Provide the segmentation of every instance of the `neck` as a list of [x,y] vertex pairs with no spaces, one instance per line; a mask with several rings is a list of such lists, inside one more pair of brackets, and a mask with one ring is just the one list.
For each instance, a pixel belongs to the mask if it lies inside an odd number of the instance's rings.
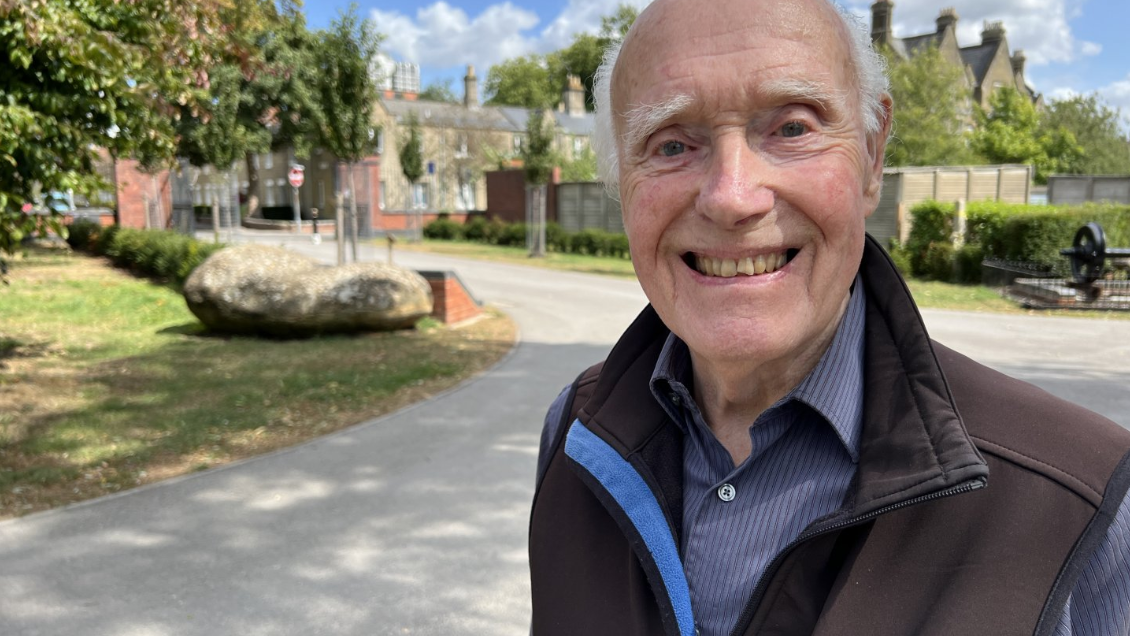
[[707,424],[720,442],[730,453],[736,466],[749,457],[751,446],[748,429],[762,413],[797,387],[818,363],[831,344],[844,314],[848,300],[846,296],[835,318],[814,338],[801,347],[774,358],[711,360],[690,351],[693,370],[695,399]]

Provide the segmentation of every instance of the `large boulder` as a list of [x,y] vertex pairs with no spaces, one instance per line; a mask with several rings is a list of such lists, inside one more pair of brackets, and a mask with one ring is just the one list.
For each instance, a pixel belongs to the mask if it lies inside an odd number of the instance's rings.
[[278,336],[303,336],[317,333],[386,330],[411,327],[419,319],[432,313],[433,301],[430,287],[423,277],[413,271],[381,263],[355,263],[337,267],[325,266],[285,249],[261,245],[245,244],[226,248],[212,255],[194,270],[184,285],[183,292],[190,310],[210,329],[232,333],[254,333]]

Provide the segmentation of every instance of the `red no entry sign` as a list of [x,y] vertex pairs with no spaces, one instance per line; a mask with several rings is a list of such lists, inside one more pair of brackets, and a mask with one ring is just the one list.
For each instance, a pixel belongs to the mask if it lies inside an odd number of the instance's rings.
[[295,188],[301,187],[304,182],[304,168],[300,166],[293,166],[288,173],[288,180],[291,186]]

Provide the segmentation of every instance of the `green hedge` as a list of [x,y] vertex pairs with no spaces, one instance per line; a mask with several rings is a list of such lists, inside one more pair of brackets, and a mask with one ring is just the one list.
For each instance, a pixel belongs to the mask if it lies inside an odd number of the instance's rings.
[[[913,225],[905,248],[913,276],[963,282],[979,282],[979,262],[986,258],[1035,264],[1057,275],[1068,275],[1070,268],[1067,260],[1059,254],[1059,250],[1070,246],[1078,228],[1091,220],[1098,223],[1104,228],[1108,247],[1130,246],[1130,206],[1092,203],[1068,206],[1043,206],[1001,203],[988,201],[970,203],[966,209],[967,227],[966,245],[959,252],[941,246],[950,246],[955,205],[929,201],[912,208]],[[949,267],[943,265],[948,252]]]
[[[525,223],[506,223],[497,218],[489,220],[477,216],[463,225],[442,217],[426,225],[423,231],[426,238],[438,240],[461,240],[506,246],[525,246],[527,227]],[[567,232],[557,223],[551,222],[546,224],[546,248],[551,252],[613,257],[630,259],[627,235],[593,229],[589,229],[574,233]]]
[[116,226],[102,227],[95,223],[81,220],[72,224],[68,240],[73,248],[107,256],[116,265],[143,274],[164,279],[181,286],[192,271],[210,255],[223,248],[223,244],[203,243],[185,235],[159,230],[140,230]]

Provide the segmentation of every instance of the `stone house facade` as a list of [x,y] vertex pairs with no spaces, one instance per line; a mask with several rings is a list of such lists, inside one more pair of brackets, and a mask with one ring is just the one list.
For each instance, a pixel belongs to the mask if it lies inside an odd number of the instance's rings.
[[[449,103],[421,100],[413,93],[386,91],[377,110],[376,121],[381,130],[378,148],[381,164],[381,207],[385,215],[403,214],[417,207],[431,211],[458,213],[487,208],[484,172],[502,167],[517,165],[520,150],[524,142],[527,120],[535,111],[518,107],[480,105],[478,97],[478,81],[473,68],[469,66],[464,81],[463,103]],[[588,150],[594,117],[584,109],[584,90],[579,78],[571,77],[557,111],[546,111],[542,114],[555,131],[554,149],[569,161]],[[413,189],[400,168],[399,149],[407,135],[409,122],[414,116],[421,130],[425,173]]]
[[956,31],[959,16],[954,8],[943,9],[935,20],[936,28],[935,32],[906,37],[895,37],[892,27],[894,2],[890,0],[877,0],[871,6],[871,35],[873,43],[887,47],[900,57],[907,59],[930,47],[936,47],[946,60],[963,69],[966,83],[970,90],[972,102],[988,110],[991,96],[996,89],[1006,86],[1013,87],[1039,107],[1043,106],[1043,97],[1028,84],[1025,75],[1026,57],[1021,49],[1010,54],[1005,28],[1002,22],[985,22],[982,32],[980,44],[961,47],[957,40]]

